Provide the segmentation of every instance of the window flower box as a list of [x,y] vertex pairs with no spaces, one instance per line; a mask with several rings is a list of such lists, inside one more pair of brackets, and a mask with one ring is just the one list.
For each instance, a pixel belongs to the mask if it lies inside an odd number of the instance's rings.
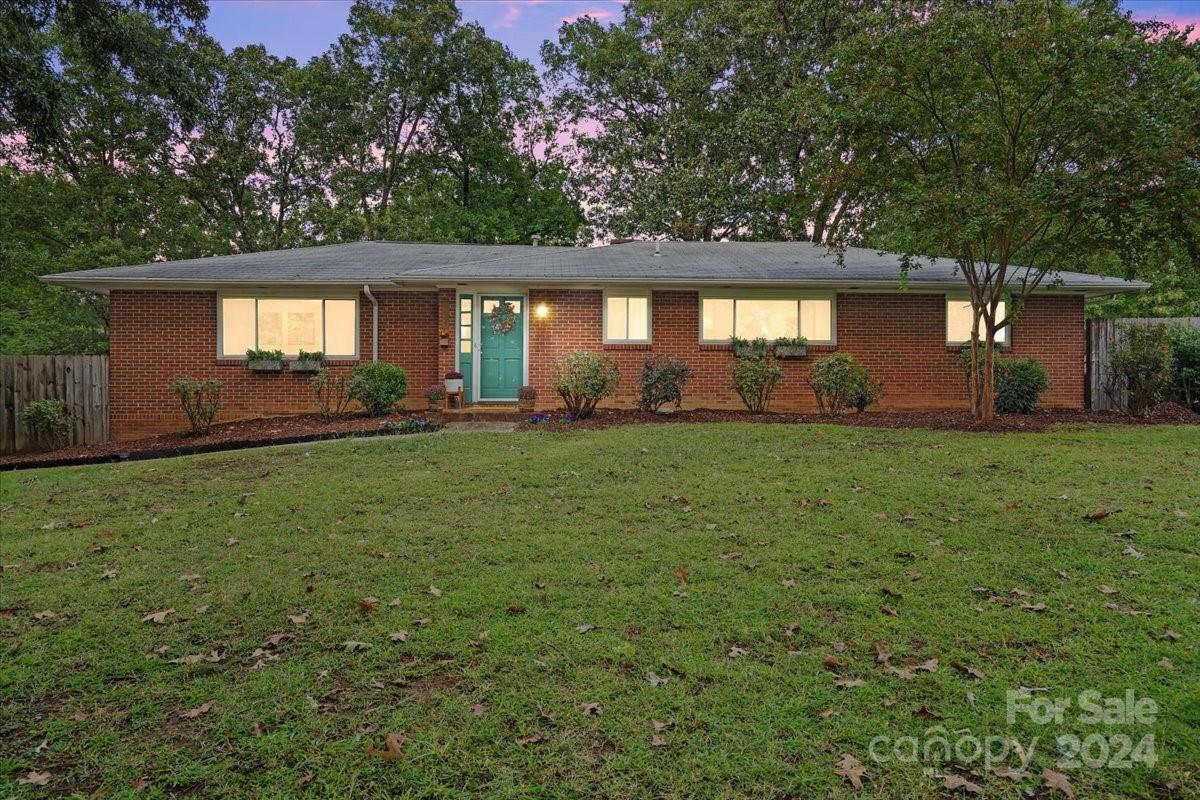
[[446,396],[446,390],[443,384],[436,384],[429,386],[425,393],[428,404],[429,410],[441,410]]
[[455,394],[461,392],[463,388],[463,376],[461,372],[455,371],[450,371],[445,374],[444,378],[445,390],[447,394]]
[[774,353],[776,357],[785,359],[792,358],[804,358],[807,354],[807,340],[802,337],[791,339],[776,339],[774,345]]
[[296,359],[292,360],[289,365],[289,370],[293,372],[308,373],[315,373],[324,367],[325,363],[325,357],[323,353],[319,352],[312,353],[300,351]]
[[737,358],[765,358],[768,353],[768,342],[764,339],[759,338],[752,340],[748,340],[735,337],[730,340],[733,352],[733,355]]
[[276,372],[281,372],[283,368],[283,356],[282,351],[248,350],[246,355],[247,359],[247,365],[250,371],[267,373]]

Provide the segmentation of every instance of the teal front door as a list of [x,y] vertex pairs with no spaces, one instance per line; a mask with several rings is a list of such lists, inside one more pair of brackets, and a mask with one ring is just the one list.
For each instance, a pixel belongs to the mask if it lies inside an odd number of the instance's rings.
[[484,296],[480,297],[481,310],[480,323],[480,354],[479,399],[483,401],[490,400],[517,400],[518,388],[522,385],[524,370],[524,298],[520,296]]

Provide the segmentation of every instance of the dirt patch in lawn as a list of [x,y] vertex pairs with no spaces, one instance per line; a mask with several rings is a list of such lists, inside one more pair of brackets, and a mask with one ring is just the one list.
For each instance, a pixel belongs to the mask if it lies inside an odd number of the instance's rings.
[[1136,418],[1114,411],[1038,410],[1029,414],[1005,414],[989,422],[981,422],[965,411],[898,412],[876,412],[852,413],[831,417],[814,414],[780,413],[756,414],[744,411],[702,409],[665,413],[610,409],[598,410],[593,417],[584,420],[564,421],[557,415],[550,415],[547,421],[537,423],[523,422],[518,429],[562,431],[584,429],[602,429],[621,425],[644,424],[736,422],[805,424],[817,423],[895,429],[923,429],[986,432],[1040,432],[1061,425],[1100,423],[1129,425],[1182,424],[1200,424],[1200,415],[1176,403],[1162,403],[1145,418]]
[[[347,415],[327,421],[314,414],[247,419],[216,425],[200,435],[187,432],[169,433],[142,439],[73,446],[45,452],[16,454],[0,456],[0,470],[72,465],[153,458],[330,439],[386,435],[406,432],[395,428],[408,420],[427,417],[423,414],[410,412],[380,417],[368,417],[361,415]],[[430,420],[438,422],[435,415]]]

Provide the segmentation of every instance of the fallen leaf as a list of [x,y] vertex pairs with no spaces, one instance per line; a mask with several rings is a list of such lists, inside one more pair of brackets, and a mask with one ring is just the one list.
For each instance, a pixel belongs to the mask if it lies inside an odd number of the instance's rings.
[[944,719],[943,715],[929,708],[928,706],[923,704],[917,710],[913,712],[915,716],[919,717],[939,720]]
[[173,608],[162,611],[150,613],[141,618],[141,622],[149,622],[157,624],[164,624],[168,616],[174,613],[176,609]]
[[1044,603],[1029,604],[1031,603],[1023,603],[1020,609],[1034,613],[1041,613],[1046,611],[1048,609]]
[[385,738],[384,748],[380,749],[368,746],[366,750],[368,755],[376,756],[388,760],[396,760],[402,758],[402,746],[405,740],[398,732],[393,731],[388,733]]
[[1066,776],[1047,768],[1042,769],[1041,776],[1046,786],[1052,788],[1057,789],[1073,800],[1075,794],[1071,784]]
[[1102,585],[1097,588],[1101,593],[1107,595],[1111,595],[1118,594],[1119,590],[1111,586],[1107,585]]
[[794,637],[796,632],[800,628],[799,624],[795,623],[791,623],[786,627],[785,632],[785,636],[790,638]]
[[844,752],[836,765],[835,774],[845,778],[855,789],[862,789],[862,779],[866,773],[866,768],[854,757],[850,754]]
[[1105,508],[1100,508],[1085,515],[1084,519],[1091,521],[1096,521],[1101,520],[1110,516],[1112,512]]
[[516,743],[521,746],[524,746],[545,741],[545,736],[541,733],[536,731],[528,735],[516,738]]
[[885,604],[880,607],[880,611],[887,615],[895,617],[899,617],[900,615],[899,611],[891,606]]
[[57,618],[58,614],[51,610],[42,610],[44,611],[36,612],[33,616],[34,619],[40,621],[51,620]]
[[408,639],[408,634],[405,630],[400,630],[389,634],[389,640],[396,642],[406,642]]
[[435,597],[439,597],[439,598],[443,596],[443,591],[434,585],[430,585],[428,591],[429,594]]
[[967,691],[965,695],[968,705],[973,709],[977,708],[976,702],[976,697],[973,692]]
[[599,703],[581,703],[579,706],[580,711],[586,716],[598,716],[602,714],[602,709]]
[[301,789],[308,785],[313,780],[315,776],[313,773],[307,773],[296,780],[294,785],[296,789]]
[[506,610],[508,614],[513,615],[518,615],[526,613],[526,606],[518,604],[514,604],[509,606],[508,606]]
[[904,597],[903,593],[897,591],[888,587],[883,587],[881,590],[883,594],[884,594],[895,599],[900,600]]
[[357,641],[349,640],[342,643],[343,649],[347,652],[351,652],[365,650],[372,646],[368,643]]
[[837,657],[831,654],[824,660],[823,665],[825,669],[836,672],[844,666],[837,658]]
[[955,669],[977,680],[985,680],[985,674],[980,670],[978,668],[955,661],[950,664]]
[[295,625],[302,625],[308,622],[310,617],[308,612],[302,612],[304,613],[293,615],[286,615],[289,622]]
[[785,588],[793,588],[797,586],[797,582],[794,578],[788,578],[781,581],[781,585]]
[[1027,597],[1031,596],[1029,592],[1019,588],[1015,587],[1010,590],[1009,594],[1015,597]]
[[473,716],[483,716],[490,710],[488,705],[480,703],[476,703],[469,707]]
[[879,664],[889,664],[891,657],[891,653],[884,649],[880,644],[875,644],[875,661]]
[[208,713],[215,705],[215,701],[209,701],[193,709],[180,712],[178,716],[182,719],[194,719]]
[[841,677],[835,680],[835,686],[842,688],[858,688],[866,685],[866,681],[860,678],[846,676],[848,677]]
[[748,655],[749,651],[738,646],[732,646],[728,652],[728,658],[737,658],[743,656]]
[[233,547],[239,545],[239,540],[235,538],[229,538],[226,542],[226,547]]
[[116,570],[108,570],[101,574],[100,579],[103,580],[112,580],[116,578],[117,574]]
[[1168,657],[1164,657],[1157,662],[1158,666],[1170,670],[1174,670],[1175,667],[1172,661]]
[[359,612],[365,615],[375,612],[380,601],[374,597],[363,597],[356,600],[356,606]]
[[961,789],[970,794],[978,794],[982,791],[982,787],[963,778],[953,773],[945,773],[943,780],[945,788],[952,791]]
[[817,713],[817,718],[825,719],[835,715],[839,713],[835,709],[831,708],[827,708]]
[[1028,777],[1029,773],[1022,769],[1012,767],[1008,765],[993,766],[990,771],[996,776],[1018,782]]
[[646,678],[647,681],[651,686],[656,687],[664,684],[668,682],[668,678],[661,677],[652,671],[647,673]]
[[595,629],[595,625],[588,623],[583,624],[579,625],[575,628],[575,632],[579,634],[585,634]]
[[687,583],[689,575],[689,571],[686,565],[681,564],[676,567],[674,575],[682,583]]
[[1155,637],[1157,640],[1165,640],[1178,641],[1182,639],[1182,635],[1173,630],[1168,628],[1161,634]]
[[255,737],[260,738],[266,734],[266,730],[261,722],[255,722],[252,729],[252,732]]
[[32,771],[16,781],[19,784],[41,786],[47,786],[53,775],[49,772],[40,772]]

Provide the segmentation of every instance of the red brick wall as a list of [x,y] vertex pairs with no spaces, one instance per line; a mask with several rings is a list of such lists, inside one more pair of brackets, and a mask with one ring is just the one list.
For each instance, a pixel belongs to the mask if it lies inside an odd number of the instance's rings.
[[[850,352],[886,384],[880,409],[950,409],[966,407],[965,385],[957,349],[945,346],[945,299],[943,294],[844,294],[837,296],[837,346],[811,346],[806,359],[780,361],[785,373],[772,404],[774,410],[815,411],[815,399],[806,381],[812,362],[823,354],[838,350]],[[740,408],[742,403],[729,385],[728,371],[732,356],[728,346],[698,344],[698,296],[697,292],[654,291],[652,302],[652,345],[604,345],[602,341],[602,292],[579,290],[531,290],[530,306],[545,302],[552,311],[548,320],[530,319],[530,377],[539,394],[539,407],[554,407],[557,401],[549,386],[551,360],[559,355],[576,349],[605,350],[617,360],[622,374],[621,389],[609,405],[630,406],[636,401],[637,379],[644,359],[653,354],[668,354],[684,358],[696,373],[685,390],[685,407]],[[1051,388],[1041,401],[1047,407],[1081,408],[1083,404],[1084,360],[1083,299],[1079,296],[1036,296],[1029,301],[1023,315],[1013,324],[1011,354],[1036,358],[1044,364],[1051,377]]]
[[[158,432],[186,429],[187,423],[168,387],[173,375],[187,374],[199,378],[216,378],[222,382],[222,419],[315,411],[309,375],[296,373],[260,374],[250,372],[241,361],[217,359],[217,301],[215,292],[113,291],[110,297],[110,420],[113,438],[126,439]],[[405,367],[409,381],[409,407],[422,407],[423,389],[438,377],[437,292],[375,292],[379,305],[379,359]],[[360,360],[370,361],[372,345],[372,303],[363,296],[359,297]],[[333,371],[348,372],[357,361],[331,362]]]
[[[175,374],[217,378],[223,382],[222,419],[314,411],[315,406],[307,374],[251,374],[241,362],[216,358],[216,295],[212,292],[113,291],[110,300],[110,414],[114,439],[186,428],[186,422],[167,386]],[[815,358],[837,349],[850,352],[886,383],[882,409],[965,408],[965,392],[958,351],[944,345],[944,296],[908,294],[842,294],[837,297],[837,346],[813,346],[807,359],[781,361],[785,374],[772,407],[779,410],[815,410],[815,402],[805,379]],[[530,379],[539,392],[539,407],[552,408],[558,403],[549,386],[550,362],[557,356],[575,349],[605,350],[616,358],[622,371],[621,389],[610,405],[633,405],[642,361],[651,354],[665,353],[685,358],[696,373],[685,393],[686,407],[741,408],[727,378],[732,356],[727,346],[698,344],[698,293],[656,290],[652,299],[653,345],[603,345],[600,290],[530,290],[530,308],[546,302],[552,312],[546,321],[529,315]],[[405,367],[409,378],[409,408],[423,407],[423,390],[454,366],[456,309],[453,289],[424,292],[379,292],[379,359]],[[1039,296],[1031,299],[1012,329],[1012,354],[1037,358],[1050,372],[1051,388],[1042,401],[1047,407],[1083,407],[1084,352],[1083,301],[1080,296]],[[371,358],[371,302],[360,296],[360,359]],[[333,370],[347,372],[356,361],[332,363]],[[450,331],[449,345],[439,345],[439,332]]]

